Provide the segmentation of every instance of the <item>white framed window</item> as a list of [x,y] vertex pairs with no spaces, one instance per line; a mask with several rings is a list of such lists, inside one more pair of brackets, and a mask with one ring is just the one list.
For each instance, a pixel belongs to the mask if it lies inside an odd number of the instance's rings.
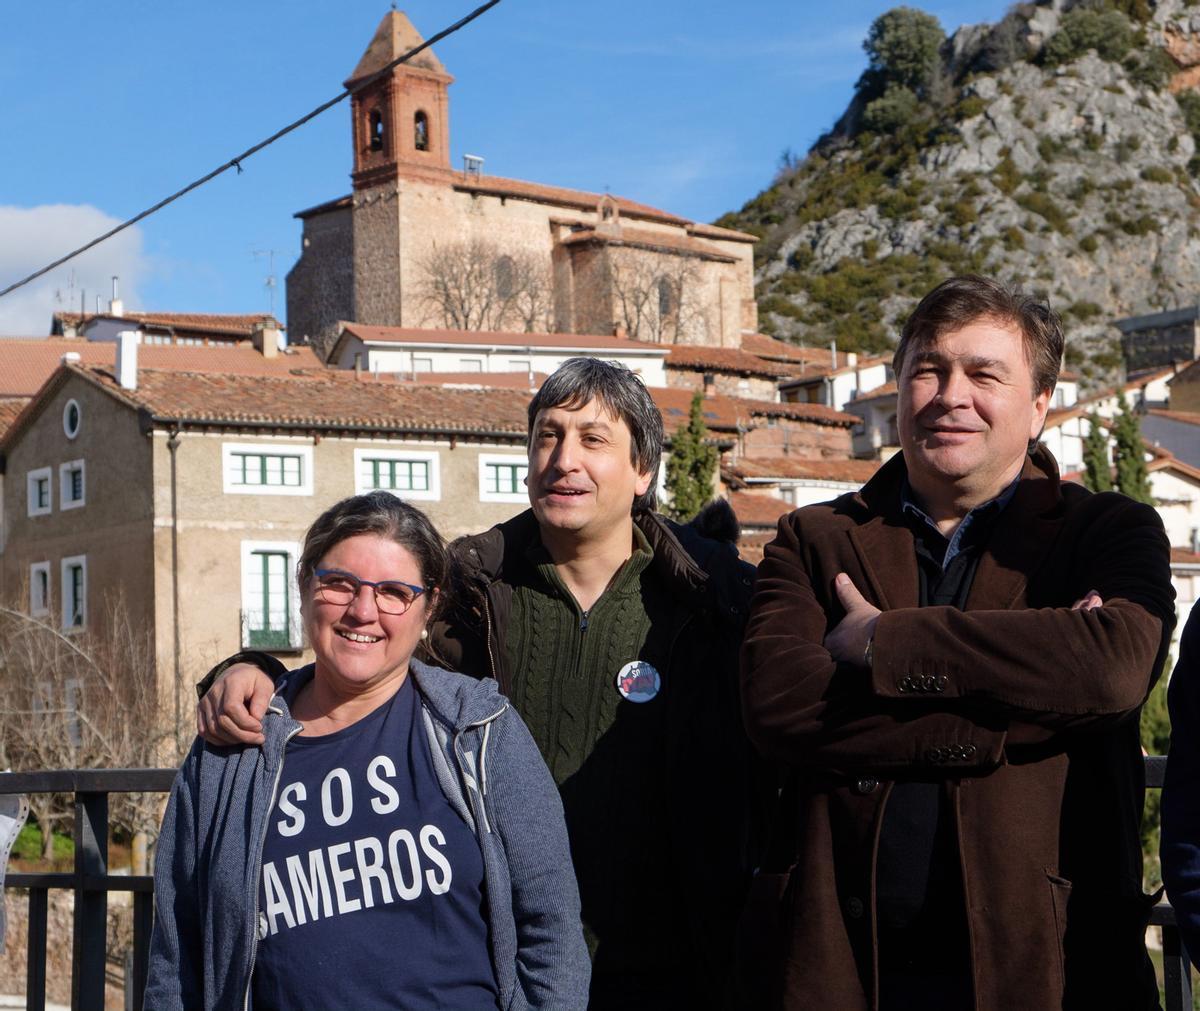
[[28,516],[34,516],[52,513],[52,471],[50,467],[44,467],[27,472],[27,494]]
[[264,444],[222,443],[222,461],[225,493],[241,494],[311,495],[313,478],[313,454],[311,446],[282,444]]
[[50,611],[50,565],[49,560],[30,564],[30,614],[35,617],[46,616]]
[[68,630],[82,628],[86,625],[87,615],[87,559],[85,555],[67,557],[62,559],[60,576],[62,607],[61,612],[63,628]]
[[528,471],[527,457],[509,454],[479,454],[479,501],[496,502],[527,503],[528,499],[525,482]]
[[532,361],[529,359],[508,359],[508,370],[513,371],[528,372],[532,370]]
[[81,425],[81,409],[76,399],[71,399],[64,405],[62,422],[65,435],[72,440],[77,436]]
[[272,651],[291,651],[302,647],[302,629],[300,615],[300,602],[294,580],[295,566],[301,552],[301,546],[294,542],[242,541],[241,546],[242,594],[241,621],[242,647]]
[[427,451],[366,448],[354,450],[356,494],[377,490],[391,491],[404,500],[440,501],[440,478],[439,455],[436,451]]
[[414,356],[412,359],[412,371],[418,373],[429,373],[433,372],[433,357],[426,357]]
[[60,509],[65,510],[81,507],[85,504],[85,463],[82,459],[61,464],[59,468],[60,490]]
[[483,372],[483,360],[480,358],[459,358],[459,371],[466,373]]

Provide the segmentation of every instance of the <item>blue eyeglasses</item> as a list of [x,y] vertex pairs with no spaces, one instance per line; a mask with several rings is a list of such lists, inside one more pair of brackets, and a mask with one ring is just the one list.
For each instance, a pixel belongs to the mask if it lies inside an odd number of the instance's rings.
[[335,605],[344,606],[350,604],[358,595],[363,585],[373,588],[376,606],[381,613],[404,614],[420,596],[433,587],[424,587],[393,580],[374,582],[362,579],[346,571],[326,569],[315,569],[316,582],[315,595],[321,601]]

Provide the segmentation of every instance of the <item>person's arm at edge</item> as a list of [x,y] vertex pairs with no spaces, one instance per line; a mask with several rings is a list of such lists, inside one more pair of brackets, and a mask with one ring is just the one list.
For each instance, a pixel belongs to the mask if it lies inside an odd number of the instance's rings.
[[512,906],[517,936],[517,980],[531,1009],[548,1011],[584,1011],[588,1001],[590,961],[582,929],[578,889],[572,865],[562,806],[557,788],[526,726],[510,705],[492,732],[489,786],[496,818],[508,863],[512,892]]
[[172,1011],[201,1007],[203,1003],[202,944],[200,933],[200,913],[195,876],[197,851],[195,806],[199,756],[202,745],[197,741],[178,773],[172,788],[156,847],[154,882],[155,921],[150,943],[148,975],[143,1005],[156,1011]]
[[275,657],[259,651],[242,651],[225,659],[212,668],[196,686],[199,698],[196,714],[198,734],[209,743],[217,746],[238,745],[258,745],[262,743],[261,722],[273,693],[273,683],[287,672],[287,667]]
[[1171,737],[1161,803],[1161,832],[1160,851],[1163,878],[1185,945],[1194,964],[1200,967],[1200,607],[1194,606],[1181,638],[1180,655],[1168,685],[1168,705],[1171,727]]

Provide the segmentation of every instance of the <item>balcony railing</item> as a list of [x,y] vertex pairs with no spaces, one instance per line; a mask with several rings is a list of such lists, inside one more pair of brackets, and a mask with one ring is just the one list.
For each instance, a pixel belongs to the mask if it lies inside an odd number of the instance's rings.
[[[130,770],[74,770],[0,774],[0,794],[65,793],[74,795],[74,871],[57,873],[13,873],[5,876],[5,888],[29,889],[29,899],[26,1004],[28,1011],[45,1010],[48,894],[51,888],[74,891],[71,1006],[74,1011],[104,1011],[106,969],[107,897],[109,892],[131,892],[133,896],[133,951],[131,969],[126,978],[126,1008],[142,1011],[150,936],[153,923],[153,879],[149,876],[110,875],[108,871],[108,800],[110,793],[152,793],[169,791],[175,775],[174,769],[138,769]],[[1154,908],[1150,923],[1162,927],[1166,1011],[1192,1011],[1190,971],[1171,907],[1164,901]],[[1145,758],[1147,787],[1161,788],[1167,759],[1156,756]]]

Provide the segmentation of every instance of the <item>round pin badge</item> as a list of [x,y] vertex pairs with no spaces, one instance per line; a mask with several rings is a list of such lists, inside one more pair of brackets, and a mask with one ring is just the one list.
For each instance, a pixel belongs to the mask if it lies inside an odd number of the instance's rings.
[[635,703],[648,702],[657,696],[661,687],[661,676],[653,665],[643,661],[633,661],[624,665],[618,672],[616,678],[616,687],[623,698]]

